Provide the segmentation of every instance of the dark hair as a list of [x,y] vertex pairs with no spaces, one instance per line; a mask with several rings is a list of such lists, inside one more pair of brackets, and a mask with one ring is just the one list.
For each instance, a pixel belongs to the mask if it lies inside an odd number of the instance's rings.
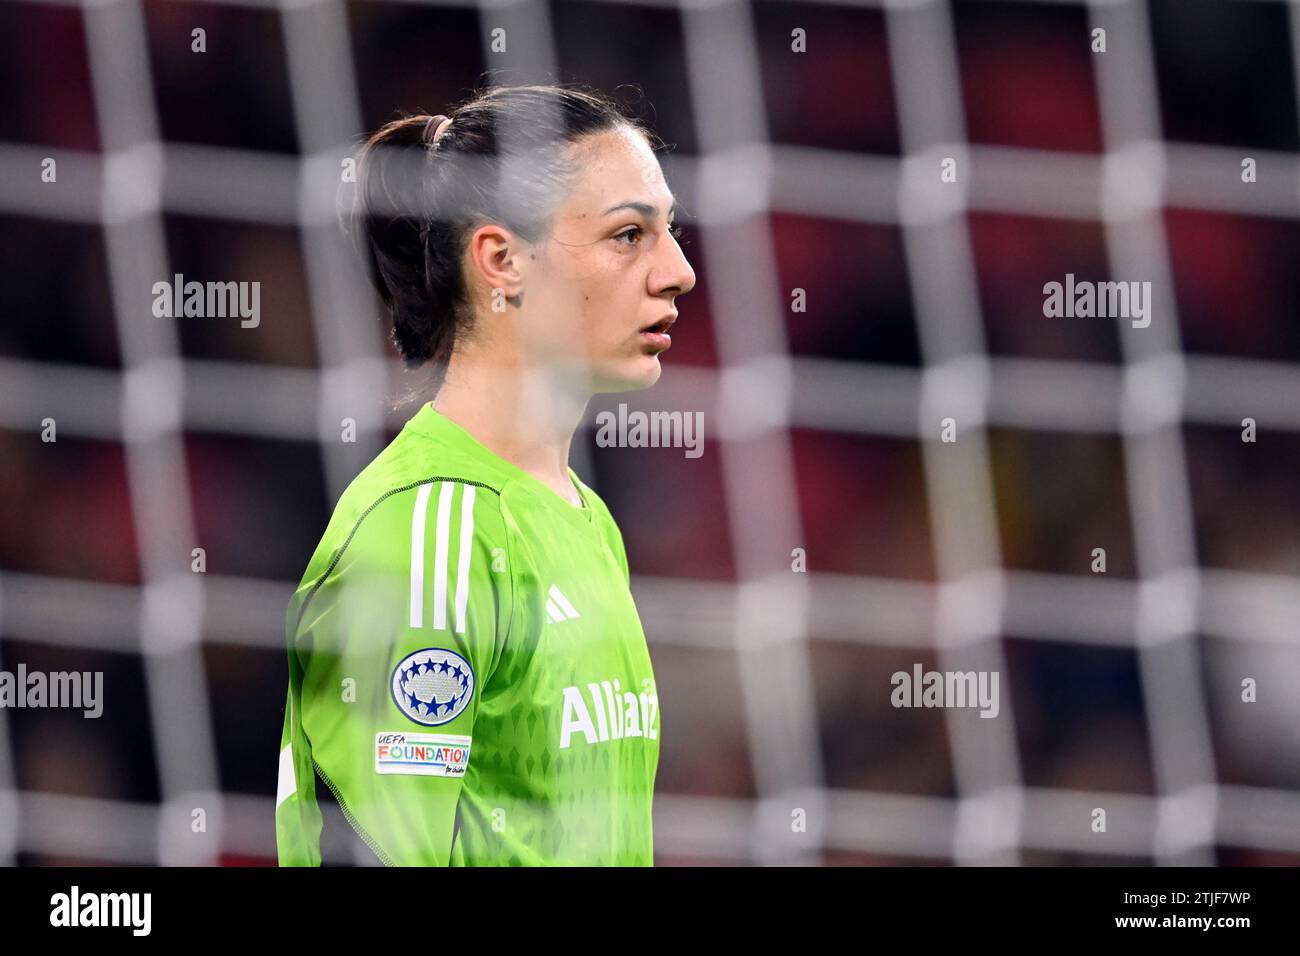
[[571,85],[499,86],[476,93],[446,114],[452,121],[435,141],[437,117],[412,114],[389,123],[370,136],[358,154],[356,191],[349,228],[380,296],[392,315],[393,338],[409,369],[433,359],[439,384],[458,335],[469,331],[472,321],[460,259],[469,235],[484,222],[500,223],[532,243],[549,233],[553,212],[568,192],[574,173],[563,152],[567,146],[587,136],[624,126],[640,131],[655,149],[664,144],[640,122],[603,94]]

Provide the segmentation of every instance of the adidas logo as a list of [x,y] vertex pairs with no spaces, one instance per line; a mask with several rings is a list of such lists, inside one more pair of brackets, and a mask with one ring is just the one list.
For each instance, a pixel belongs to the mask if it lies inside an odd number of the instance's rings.
[[546,605],[546,609],[549,621],[555,623],[579,617],[579,614],[567,598],[556,586],[552,585],[549,590]]

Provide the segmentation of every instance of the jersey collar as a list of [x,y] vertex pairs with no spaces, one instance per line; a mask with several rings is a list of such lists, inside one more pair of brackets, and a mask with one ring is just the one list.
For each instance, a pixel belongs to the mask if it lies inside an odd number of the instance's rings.
[[575,506],[538,478],[491,451],[461,426],[434,408],[431,403],[425,403],[407,423],[405,427],[425,435],[439,439],[468,454],[476,460],[488,464],[503,480],[516,480],[532,486],[554,499],[564,510],[583,517],[589,523],[594,524],[593,511],[588,490],[570,465],[568,469],[570,479],[583,502],[583,507]]

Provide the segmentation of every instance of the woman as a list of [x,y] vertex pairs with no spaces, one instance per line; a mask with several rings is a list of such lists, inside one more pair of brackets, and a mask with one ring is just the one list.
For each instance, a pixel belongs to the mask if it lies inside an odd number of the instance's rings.
[[288,609],[289,689],[282,737],[276,819],[280,863],[319,865],[322,822],[314,779],[321,778],[363,841],[384,864],[653,864],[651,806],[659,745],[658,703],[651,661],[633,600],[621,534],[603,501],[568,466],[569,445],[592,393],[650,387],[657,380],[677,297],[694,287],[694,274],[678,243],[672,202],[648,132],[604,97],[570,88],[533,86],[488,90],[446,116],[401,118],[373,134],[360,155],[353,230],[393,324],[393,339],[410,368],[432,361],[441,387],[344,493]]

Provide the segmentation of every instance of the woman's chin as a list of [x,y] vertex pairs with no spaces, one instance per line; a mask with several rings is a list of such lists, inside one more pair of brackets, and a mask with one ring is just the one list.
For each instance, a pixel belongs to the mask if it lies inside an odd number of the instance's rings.
[[662,367],[657,353],[642,355],[627,363],[606,370],[605,374],[601,375],[598,382],[598,392],[606,392],[634,391],[648,388],[656,384],[662,373]]

